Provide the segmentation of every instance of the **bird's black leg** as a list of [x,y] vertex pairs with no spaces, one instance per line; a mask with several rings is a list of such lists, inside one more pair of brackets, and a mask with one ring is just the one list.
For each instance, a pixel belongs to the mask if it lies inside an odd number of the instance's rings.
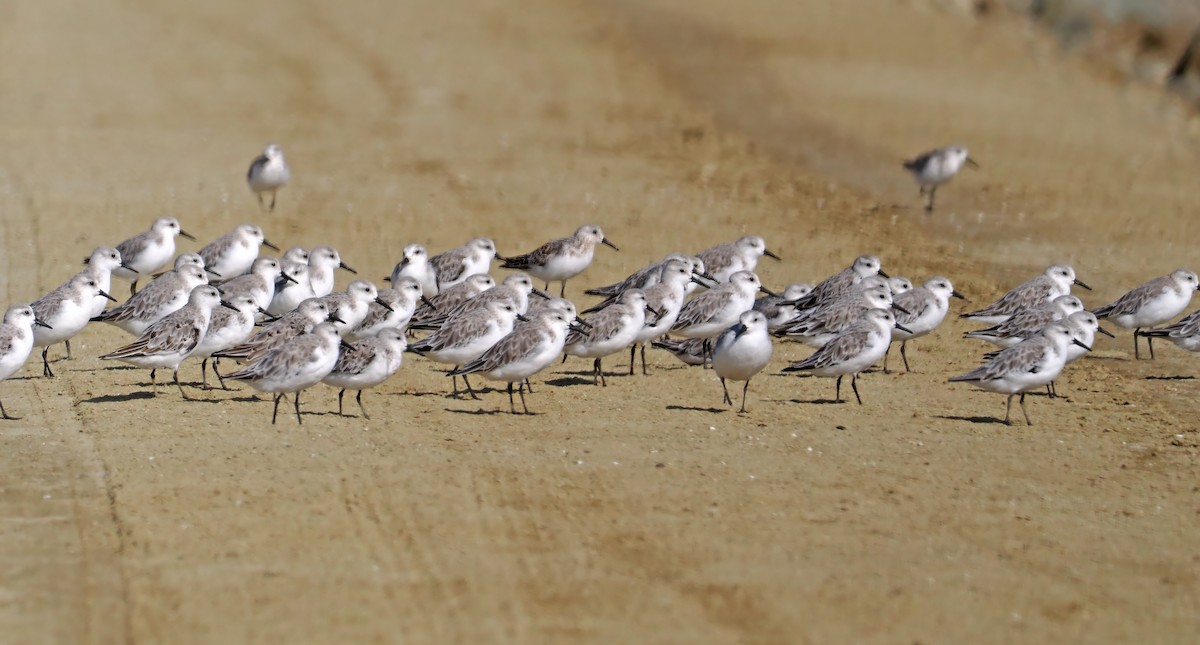
[[852,375],[852,381],[851,383],[853,391],[859,404],[862,405],[861,396],[860,398],[856,383],[857,379],[857,373]]

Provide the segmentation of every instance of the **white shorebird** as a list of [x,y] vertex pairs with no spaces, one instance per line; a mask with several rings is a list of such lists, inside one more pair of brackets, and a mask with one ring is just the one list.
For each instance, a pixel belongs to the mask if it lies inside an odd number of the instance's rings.
[[716,285],[708,291],[700,294],[684,304],[671,331],[686,338],[701,338],[710,340],[738,321],[742,312],[752,309],[756,295],[760,291],[771,295],[775,295],[763,287],[759,279],[754,273],[744,271],[731,274],[729,282]]
[[46,326],[35,326],[33,330],[35,347],[42,347],[43,375],[47,377],[55,376],[48,364],[48,350],[51,345],[67,341],[82,330],[92,316],[94,298],[103,298],[116,302],[107,292],[100,288],[96,280],[85,272],[76,275],[72,279],[36,301],[30,305],[37,319],[42,321]]
[[333,292],[335,281],[335,271],[340,268],[356,275],[357,271],[344,263],[335,249],[328,246],[321,246],[310,250],[308,263],[309,267],[309,284],[316,297],[327,296]]
[[966,374],[950,378],[949,382],[964,382],[979,388],[1008,395],[1004,424],[1011,425],[1011,405],[1013,397],[1020,394],[1020,405],[1027,424],[1032,425],[1025,406],[1025,393],[1047,385],[1056,379],[1066,363],[1068,345],[1076,344],[1087,350],[1091,349],[1073,338],[1067,324],[1056,322],[1046,326],[1041,335],[1029,339],[996,353],[990,361]]
[[[18,371],[27,361],[33,346],[33,326],[47,326],[44,322],[37,319],[32,308],[27,305],[13,305],[6,312],[0,325],[0,381],[6,380]],[[0,418],[11,420],[19,419],[9,415],[0,401]]]
[[259,254],[260,246],[265,246],[275,251],[280,251],[277,246],[265,239],[262,229],[252,224],[243,224],[202,248],[199,252],[205,263],[205,268],[215,279],[209,280],[214,283],[230,280],[247,272]]
[[600,227],[593,225],[583,225],[572,236],[547,242],[530,253],[504,259],[502,268],[522,270],[546,283],[545,288],[549,290],[549,282],[561,282],[560,296],[565,295],[565,285],[567,280],[583,272],[592,262],[596,246],[600,243],[619,251],[615,245],[606,238]]
[[964,165],[978,170],[978,164],[970,158],[967,148],[959,145],[952,145],[923,153],[914,158],[903,162],[903,168],[911,172],[919,185],[921,195],[927,195],[928,200],[925,208],[926,212],[932,212],[934,205],[934,196],[937,188],[954,177]]
[[237,277],[222,283],[218,288],[224,298],[232,303],[232,297],[236,295],[248,295],[252,296],[257,307],[265,311],[270,305],[275,295],[277,282],[281,280],[285,282],[292,280],[292,277],[281,274],[280,261],[274,257],[262,256],[255,259],[249,273]]
[[219,358],[214,358],[212,354],[238,345],[246,341],[254,334],[256,315],[262,311],[254,297],[248,293],[224,297],[225,306],[215,307],[212,311],[208,328],[197,346],[192,351],[189,357],[201,359],[202,381],[202,389],[207,390],[211,389],[207,381],[207,361],[212,358],[214,374],[218,377],[222,389],[228,389],[224,383],[224,378],[218,370]]
[[810,308],[830,302],[853,288],[865,279],[874,276],[881,276],[885,279],[889,277],[881,268],[881,261],[877,256],[863,255],[856,258],[850,266],[818,283],[810,292],[791,303],[801,310]]
[[306,263],[288,262],[281,267],[281,279],[275,283],[275,291],[271,302],[267,309],[269,314],[273,316],[281,316],[293,310],[303,301],[317,297],[313,290],[309,281],[309,268]]
[[964,333],[964,338],[986,341],[1002,347],[1009,347],[1040,333],[1043,328],[1051,322],[1062,320],[1074,313],[1084,311],[1084,305],[1080,299],[1073,295],[1063,295],[1045,303],[1020,312],[1000,323],[987,328]]
[[186,305],[150,326],[132,343],[99,357],[106,360],[116,359],[146,369],[151,369],[152,393],[156,393],[155,370],[169,368],[173,373],[173,379],[184,399],[188,398],[178,378],[178,367],[196,348],[208,329],[213,308],[223,303],[217,289],[209,285],[201,285],[192,290]]
[[[1168,322],[1186,309],[1199,285],[1197,274],[1189,270],[1179,269],[1169,275],[1156,278],[1137,287],[1110,304],[1095,310],[1096,318],[1109,320],[1119,327],[1135,330],[1134,336],[1135,358],[1140,358],[1138,343],[1139,332],[1144,328]],[[1152,336],[1146,336],[1151,359],[1154,359]]]
[[475,238],[463,245],[434,256],[428,260],[436,275],[438,292],[458,284],[474,274],[489,274],[492,259],[499,258],[494,242],[487,238]]
[[1030,308],[1040,305],[1057,297],[1070,294],[1073,285],[1092,290],[1089,286],[1077,279],[1073,267],[1063,264],[1056,264],[1048,267],[1044,272],[1009,291],[996,301],[980,310],[960,314],[960,318],[990,325],[999,324],[1015,314]]
[[339,347],[348,348],[348,344],[341,340],[336,327],[331,322],[317,324],[310,333],[303,334],[269,352],[259,360],[240,370],[226,376],[226,379],[244,380],[256,389],[273,395],[272,425],[276,422],[279,403],[287,393],[292,393],[298,424],[302,424],[300,412],[300,395],[302,391],[319,383],[332,372],[339,358]]
[[182,236],[194,242],[196,238],[182,229],[179,221],[172,217],[164,217],[156,220],[148,230],[119,243],[116,248],[124,265],[130,268],[119,267],[112,272],[118,277],[131,282],[131,294],[136,293],[137,282],[141,277],[150,275],[167,265],[175,255],[176,247],[175,237]]
[[244,342],[228,349],[215,352],[211,355],[218,358],[231,358],[242,361],[252,362],[260,359],[272,351],[288,343],[297,336],[309,333],[316,325],[326,321],[341,322],[322,299],[312,298],[302,302],[294,309],[275,321],[268,324],[260,331]]
[[[907,312],[896,313],[897,322],[905,327],[907,331],[894,326],[891,332],[891,343],[901,342],[900,351],[906,371],[911,371],[906,354],[906,345],[908,341],[927,335],[942,323],[948,312],[950,297],[967,300],[962,294],[955,290],[950,280],[936,275],[925,282],[922,287],[907,290],[893,297],[893,304]],[[884,372],[888,373],[887,361],[890,348],[890,343],[884,357]]]
[[[256,195],[261,208],[272,212],[275,208],[277,191],[290,181],[290,170],[279,145],[272,143],[266,146],[262,154],[253,160],[247,172],[247,182],[250,188]],[[264,205],[263,193],[270,193],[271,199],[269,206]]]
[[907,313],[906,309],[895,304],[891,292],[885,287],[876,287],[860,291],[851,290],[829,303],[802,311],[793,320],[777,329],[773,334],[779,337],[795,338],[815,348],[819,348],[859,321],[867,310],[874,308],[893,308],[902,313]]
[[426,297],[432,297],[438,294],[439,288],[437,274],[430,262],[427,250],[423,245],[414,243],[404,247],[402,258],[395,266],[387,281],[392,282],[393,286],[401,277],[408,277],[413,279],[421,286],[423,293]]
[[[409,346],[408,350],[440,363],[460,366],[475,360],[502,338],[510,333],[516,320],[523,317],[512,302],[498,300],[481,307],[469,308],[450,318],[433,334]],[[464,374],[464,380],[469,394],[474,398],[478,399]],[[453,391],[452,396],[458,397],[457,380],[452,379]]]
[[468,374],[479,373],[487,379],[507,382],[511,414],[517,414],[513,397],[513,383],[519,383],[518,393],[522,402],[524,414],[530,414],[525,400],[524,389],[528,378],[549,366],[563,351],[567,334],[576,315],[574,305],[565,300],[555,299],[550,306],[541,309],[534,319],[522,323],[476,359],[449,373],[453,377],[461,375],[465,379]]
[[[587,328],[569,332],[566,342],[565,355],[593,359],[593,383],[607,387],[602,368],[602,359],[633,344],[645,324],[647,316],[647,304],[644,292],[639,289],[630,289],[621,294],[614,303],[604,308],[586,320]],[[656,310],[652,314],[657,316],[662,313]]]
[[849,373],[852,377],[851,385],[858,403],[862,404],[856,384],[858,374],[884,357],[891,340],[891,328],[896,327],[906,330],[903,326],[898,324],[891,310],[881,309],[868,309],[856,323],[831,340],[807,358],[789,365],[783,372],[806,371],[824,377],[836,377],[835,398],[840,403],[840,386],[843,376]]
[[136,337],[152,324],[185,305],[191,292],[195,287],[207,284],[207,275],[202,268],[190,265],[183,266],[164,273],[126,301],[91,318],[92,321],[108,323],[120,328]]
[[1148,338],[1164,338],[1174,343],[1182,349],[1193,352],[1200,351],[1200,310],[1198,310],[1171,325],[1155,329],[1145,330],[1135,333]]
[[732,274],[741,271],[755,271],[759,258],[765,255],[779,261],[780,257],[769,249],[761,236],[749,235],[732,242],[722,243],[697,253],[696,256],[702,260],[709,275],[717,282],[727,282]]
[[[80,275],[86,275],[96,280],[98,286],[106,292],[111,291],[111,281],[114,271],[127,266],[123,261],[121,255],[114,247],[97,247],[89,257],[84,260],[86,267]],[[107,304],[107,299],[97,298],[92,301],[92,316],[98,315],[104,311]]]
[[380,384],[396,372],[402,364],[403,354],[407,344],[403,331],[394,328],[380,331],[377,335],[354,342],[350,347],[341,353],[332,371],[323,379],[323,383],[340,389],[338,395],[338,416],[343,415],[343,397],[346,389],[357,390],[356,399],[365,420],[370,418],[362,402],[362,394],[363,390]]
[[732,401],[726,386],[725,380],[744,381],[742,403],[739,412],[746,413],[745,405],[750,380],[764,368],[771,358],[773,347],[768,332],[766,317],[760,312],[751,310],[741,314],[739,322],[726,330],[718,337],[714,345],[712,360],[712,367],[721,382],[724,393],[724,402],[732,407]]
[[[1081,358],[1089,352],[1095,341],[1097,332],[1115,339],[1115,336],[1100,326],[1098,318],[1091,312],[1084,310],[1075,312],[1066,317],[1064,321],[1069,329],[1072,336],[1079,343],[1073,343],[1067,346],[1065,363],[1069,364]],[[1047,385],[1048,394],[1052,399],[1058,396],[1055,382],[1053,381]]]
[[644,323],[630,347],[630,375],[634,374],[635,351],[641,346],[642,374],[647,374],[645,355],[645,345],[665,336],[674,325],[683,307],[687,285],[696,279],[693,275],[691,265],[686,259],[673,259],[663,264],[658,282],[644,290],[647,310],[659,312],[645,317]]

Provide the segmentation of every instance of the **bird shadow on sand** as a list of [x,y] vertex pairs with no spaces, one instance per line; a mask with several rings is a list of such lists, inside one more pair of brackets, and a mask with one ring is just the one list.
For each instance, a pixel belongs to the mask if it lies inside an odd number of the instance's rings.
[[[561,387],[583,385],[591,386],[594,382],[589,378],[584,378],[577,376],[568,376],[568,377],[546,380],[545,383],[550,386],[557,387]],[[590,377],[591,373],[589,372],[586,374]]]
[[681,411],[701,412],[710,413],[722,413],[730,411],[725,409],[710,407],[682,406],[684,405],[667,405],[666,410]]
[[946,415],[935,415],[935,418],[957,421],[963,421],[971,423],[979,424],[1006,425],[1003,420],[996,417],[980,416]]
[[107,403],[124,402],[138,400],[152,399],[156,398],[155,394],[149,391],[136,391],[125,394],[111,395],[103,395],[86,399],[79,400],[79,404],[88,403]]
[[1162,376],[1146,376],[1144,380],[1163,381],[1184,381],[1195,380],[1195,376],[1185,375],[1166,375]]
[[844,399],[840,401],[833,399],[814,399],[808,400],[796,399],[792,399],[787,401],[779,401],[782,402],[800,404],[834,405],[843,405],[848,404],[851,402]]
[[[511,412],[498,409],[484,409],[468,410],[445,408],[445,411],[457,414],[463,414],[477,416],[511,415]],[[539,413],[530,412],[528,416],[539,416]],[[521,412],[514,416],[527,416]]]

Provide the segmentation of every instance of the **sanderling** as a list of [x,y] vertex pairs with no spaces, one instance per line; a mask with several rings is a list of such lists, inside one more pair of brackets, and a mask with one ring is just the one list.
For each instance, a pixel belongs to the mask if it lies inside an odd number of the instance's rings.
[[199,253],[204,260],[206,270],[216,279],[211,282],[227,281],[247,272],[258,255],[262,245],[279,252],[278,247],[265,239],[262,229],[252,224],[243,224],[202,248]]
[[831,377],[836,376],[835,399],[840,402],[840,386],[843,376],[849,373],[852,377],[851,385],[858,403],[862,404],[856,384],[858,374],[884,357],[891,340],[891,329],[896,326],[902,330],[908,330],[898,323],[891,310],[878,308],[867,310],[858,321],[808,357],[785,368],[783,372],[807,371],[820,376]]
[[1086,350],[1090,348],[1073,338],[1067,325],[1061,322],[1055,322],[1046,326],[1041,335],[1029,339],[996,353],[990,361],[966,374],[950,378],[949,382],[965,382],[979,388],[1008,395],[1004,423],[1011,426],[1010,411],[1013,397],[1020,393],[1020,404],[1028,426],[1032,424],[1025,406],[1025,392],[1045,386],[1055,380],[1065,365],[1067,346],[1073,344],[1080,345]]
[[[1140,358],[1138,340],[1140,329],[1167,322],[1185,310],[1198,286],[1197,274],[1189,270],[1179,269],[1169,275],[1156,278],[1139,286],[1112,303],[1093,311],[1098,318],[1111,320],[1117,326],[1128,329],[1134,329],[1135,358]],[[1154,336],[1145,336],[1152,360],[1154,356],[1152,341]]]
[[289,262],[282,264],[280,279],[276,281],[274,294],[271,302],[267,309],[270,315],[281,316],[294,309],[302,302],[316,296],[309,282],[309,268],[306,263]]
[[191,265],[166,272],[123,303],[91,318],[92,321],[109,323],[135,336],[140,336],[147,327],[182,307],[187,303],[190,294],[195,287],[207,284],[207,276],[204,269]]
[[[89,257],[84,260],[86,267],[82,273],[87,275],[95,280],[100,289],[107,292],[111,290],[111,279],[114,272],[119,269],[128,267],[117,250],[111,247],[97,247]],[[97,298],[92,301],[92,316],[98,315],[104,311],[108,302],[102,298]]]
[[284,252],[280,259],[282,266],[288,264],[286,263],[294,262],[306,264],[309,262],[310,252],[306,249],[302,247],[293,247]]
[[684,303],[686,286],[694,280],[690,262],[685,259],[673,259],[664,264],[657,282],[644,290],[647,310],[659,312],[646,316],[644,323],[630,346],[630,375],[634,375],[634,363],[635,353],[640,345],[642,362],[642,371],[644,375],[648,373],[645,358],[645,344],[663,337],[675,323]]
[[703,262],[698,258],[677,253],[671,253],[662,260],[651,264],[635,272],[619,282],[605,286],[585,290],[585,294],[601,296],[608,298],[615,297],[625,290],[635,288],[645,290],[657,284],[667,263],[674,261],[685,261],[698,276],[709,280],[705,285],[717,281],[704,271]]
[[365,419],[370,418],[362,403],[362,390],[381,384],[401,367],[403,354],[407,344],[403,331],[394,328],[381,330],[377,335],[354,342],[350,347],[341,353],[332,371],[323,379],[323,383],[340,389],[338,395],[338,416],[343,415],[343,397],[346,389],[357,390],[356,400]]
[[[226,306],[216,307],[212,310],[208,328],[199,343],[191,353],[189,357],[201,359],[202,379],[202,389],[207,390],[211,389],[207,382],[207,363],[213,353],[233,347],[248,340],[254,332],[256,315],[263,311],[252,294],[239,294],[225,297]],[[224,383],[224,378],[218,371],[219,358],[212,358],[214,374],[218,377],[222,389],[228,389]]]
[[729,282],[719,284],[684,304],[671,331],[687,338],[700,338],[711,339],[738,321],[742,312],[752,309],[756,295],[760,291],[770,295],[774,295],[764,288],[756,275],[751,272],[742,271],[731,274]]
[[[962,294],[955,290],[950,280],[936,275],[925,282],[921,288],[913,288],[893,296],[893,304],[908,312],[896,314],[897,322],[904,326],[907,331],[894,327],[891,331],[891,342],[901,341],[900,351],[905,367],[906,372],[910,370],[906,354],[906,344],[910,340],[927,335],[942,323],[948,312],[950,297],[967,300]],[[887,361],[891,343],[884,355],[884,372],[888,373]]]
[[[566,355],[593,359],[593,384],[607,386],[602,369],[602,358],[633,344],[647,319],[647,305],[644,292],[639,289],[630,289],[621,294],[615,302],[586,319],[589,327],[572,332],[568,335],[565,348]],[[656,310],[649,312],[656,316],[662,313]]]
[[[277,191],[288,183],[290,179],[290,170],[284,158],[283,152],[278,145],[271,143],[266,146],[262,154],[253,160],[247,172],[247,182],[251,190],[256,194],[261,208],[273,212],[275,205]],[[271,200],[269,207],[264,204],[263,193],[271,193]]]
[[346,335],[358,329],[369,313],[369,307],[372,302],[390,310],[390,305],[379,298],[376,286],[371,282],[364,280],[355,280],[348,285],[346,291],[332,293],[321,298],[328,306],[330,311],[340,319],[336,324],[341,334]]
[[912,290],[914,286],[908,278],[900,276],[892,276],[887,279],[887,285],[893,296]]
[[669,339],[665,338],[651,342],[652,347],[666,350],[674,355],[685,364],[691,366],[700,366],[707,362],[704,346],[710,340],[701,338],[683,339]]
[[37,319],[45,323],[46,327],[34,326],[33,333],[35,347],[42,347],[43,375],[47,377],[55,376],[47,363],[49,346],[68,340],[80,332],[91,318],[93,309],[93,299],[101,297],[116,302],[107,292],[100,288],[96,280],[85,273],[78,274],[65,284],[45,295],[30,305]]
[[276,422],[279,403],[287,393],[294,393],[293,400],[298,423],[302,424],[300,413],[300,392],[319,383],[332,372],[339,358],[339,348],[349,348],[348,344],[342,341],[334,324],[325,322],[317,325],[310,332],[294,338],[266,354],[261,359],[234,373],[227,375],[226,379],[246,381],[256,389],[273,395],[272,425]]
[[430,297],[437,295],[439,291],[437,275],[429,260],[426,248],[422,245],[413,243],[404,247],[402,259],[396,264],[387,280],[394,284],[402,277],[410,277],[420,285],[425,296]]
[[444,312],[452,311],[458,307],[464,302],[496,286],[495,279],[486,274],[474,274],[459,283],[441,290],[437,295],[429,299],[429,303],[422,303],[413,314],[410,323],[410,327],[426,325],[441,318]]
[[489,380],[506,381],[511,413],[516,414],[513,398],[513,383],[519,383],[518,392],[522,402],[524,414],[530,414],[525,401],[524,390],[527,379],[550,365],[563,351],[568,330],[575,316],[573,305],[567,304],[570,311],[554,306],[543,308],[535,318],[519,325],[476,359],[449,373],[453,377],[460,375],[466,379],[467,374],[479,373]]
[[151,369],[152,393],[156,394],[155,370],[169,367],[173,372],[173,379],[184,399],[188,398],[178,379],[178,370],[181,362],[195,350],[208,329],[213,308],[219,305],[232,306],[222,302],[220,294],[214,286],[202,285],[193,289],[186,305],[147,328],[134,342],[99,357],[106,360],[116,359],[142,368]]
[[775,331],[774,336],[795,338],[806,344],[817,348],[821,347],[858,322],[867,310],[875,308],[893,308],[902,313],[911,313],[906,309],[895,303],[891,293],[886,287],[877,287],[861,291],[851,290],[829,303],[802,311],[792,320]]
[[[1074,312],[1064,319],[1072,336],[1079,343],[1073,343],[1067,346],[1065,363],[1070,364],[1087,354],[1090,350],[1080,346],[1093,347],[1097,332],[1115,339],[1115,336],[1100,326],[1098,318],[1091,312],[1084,310]],[[1059,397],[1054,380],[1047,385],[1048,395],[1052,398]]]
[[980,310],[960,314],[960,318],[991,325],[999,324],[1013,315],[1028,308],[1040,305],[1059,296],[1070,294],[1073,284],[1088,290],[1092,289],[1076,278],[1075,270],[1069,265],[1057,264],[1049,267],[1041,274],[1012,289],[995,302]]
[[[172,269],[177,270],[185,266],[193,266],[204,270],[204,259],[197,253],[189,252],[180,254],[175,258]],[[156,279],[162,276],[167,271],[156,273],[151,276]]]
[[964,338],[986,341],[1002,347],[1009,347],[1038,334],[1050,322],[1061,320],[1074,313],[1084,310],[1084,305],[1080,299],[1073,295],[1064,295],[1042,304],[1022,311],[1000,323],[987,328],[964,333]]
[[219,358],[232,358],[237,360],[251,362],[260,359],[268,353],[284,345],[297,336],[309,333],[316,325],[326,321],[341,322],[322,299],[312,298],[302,302],[294,309],[277,320],[266,325],[257,333],[246,341],[229,349],[213,352],[212,356]]
[[262,256],[255,259],[249,273],[237,277],[220,284],[219,289],[222,295],[227,301],[232,302],[232,297],[236,295],[249,295],[253,297],[256,305],[265,311],[270,305],[275,295],[277,281],[282,280],[286,282],[294,278],[281,274],[280,263],[277,258],[266,256]]
[[757,298],[753,306],[753,310],[763,313],[768,325],[768,331],[773,332],[797,316],[798,310],[794,304],[789,304],[803,297],[812,291],[813,286],[805,283],[790,284],[779,296],[762,296]]
[[745,405],[750,380],[765,367],[771,358],[773,347],[768,333],[766,317],[760,312],[751,310],[742,313],[738,323],[732,326],[718,336],[713,348],[712,365],[714,371],[720,379],[724,393],[724,402],[732,407],[732,401],[726,386],[725,380],[745,381],[740,412],[746,412]]
[[1140,331],[1136,333],[1144,337],[1151,338],[1155,337],[1164,338],[1171,341],[1181,348],[1193,352],[1200,351],[1200,309],[1171,325],[1160,328]]
[[763,238],[751,234],[732,242],[722,243],[702,251],[696,254],[703,262],[708,273],[717,282],[727,282],[732,274],[741,271],[754,271],[761,256],[765,255],[779,261],[779,256],[767,248]]
[[377,296],[385,304],[370,303],[367,316],[355,331],[349,336],[353,340],[371,337],[386,329],[406,330],[419,301],[427,301],[419,284],[411,278],[403,277],[396,280],[394,288],[378,289]]
[[620,250],[605,237],[600,227],[593,225],[583,225],[571,237],[554,240],[546,243],[529,253],[504,259],[502,267],[526,271],[533,276],[546,283],[545,289],[549,289],[549,282],[561,281],[560,296],[565,295],[565,285],[566,281],[582,272],[591,264],[597,244],[604,244],[616,250]]
[[[33,346],[33,326],[45,327],[47,324],[37,319],[32,308],[27,305],[13,305],[6,312],[0,325],[0,381],[8,379],[24,365],[30,354]],[[8,415],[0,401],[0,417],[7,420],[15,420],[19,418]]]
[[903,167],[912,173],[919,185],[921,195],[927,195],[928,200],[925,208],[926,212],[932,212],[934,205],[934,195],[938,187],[955,176],[964,165],[978,170],[978,164],[968,156],[967,147],[953,145],[926,152],[912,159],[903,162]]
[[339,268],[357,275],[357,271],[347,265],[341,260],[340,255],[336,250],[328,246],[321,246],[311,249],[308,262],[309,268],[309,283],[316,297],[326,296],[332,293],[335,281],[334,271]]
[[799,309],[805,309],[829,302],[840,296],[868,277],[879,275],[886,279],[888,275],[881,269],[881,262],[877,256],[863,255],[855,259],[851,266],[827,278],[819,283],[807,294],[797,299],[793,304]]
[[[469,308],[450,318],[433,334],[409,346],[408,350],[440,363],[460,366],[475,360],[502,338],[512,331],[514,323],[520,315],[514,303],[503,301],[494,301],[484,307]],[[452,396],[458,397],[457,380],[451,380],[454,388]],[[472,397],[477,399],[468,381],[465,386]]]
[[428,260],[436,275],[438,292],[460,283],[472,275],[489,273],[492,259],[500,257],[492,240],[487,238],[476,238],[462,246],[436,255]]
[[123,263],[130,268],[119,267],[113,271],[116,276],[131,282],[131,294],[136,293],[137,282],[141,277],[150,275],[168,264],[175,255],[175,236],[181,236],[194,241],[196,238],[182,229],[178,219],[170,217],[156,219],[149,230],[118,243],[116,248]]

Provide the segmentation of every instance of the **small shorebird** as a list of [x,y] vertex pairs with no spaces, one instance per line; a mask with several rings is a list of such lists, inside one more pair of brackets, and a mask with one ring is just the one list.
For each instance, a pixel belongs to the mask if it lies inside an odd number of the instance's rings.
[[934,205],[934,198],[937,188],[951,179],[966,165],[976,170],[980,166],[969,157],[967,148],[957,145],[952,145],[923,153],[914,158],[903,162],[903,167],[912,173],[919,185],[921,195],[927,195],[928,200],[925,208],[926,212],[932,212]]
[[[277,191],[290,181],[290,171],[281,149],[277,144],[267,144],[262,154],[253,160],[247,173],[247,182],[251,190],[256,194],[261,208],[273,212],[275,205]],[[269,207],[264,205],[263,194],[268,192],[272,195]]]

